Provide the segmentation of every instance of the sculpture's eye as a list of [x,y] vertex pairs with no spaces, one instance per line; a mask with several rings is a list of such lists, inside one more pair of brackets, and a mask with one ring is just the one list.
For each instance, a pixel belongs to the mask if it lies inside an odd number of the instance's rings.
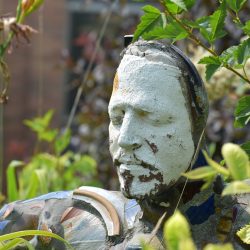
[[140,117],[143,118],[147,117],[150,113],[150,112],[143,110],[138,110],[137,112]]
[[117,126],[121,125],[122,124],[125,112],[124,110],[115,110],[117,111],[113,111],[111,115],[110,113],[110,118],[112,125]]

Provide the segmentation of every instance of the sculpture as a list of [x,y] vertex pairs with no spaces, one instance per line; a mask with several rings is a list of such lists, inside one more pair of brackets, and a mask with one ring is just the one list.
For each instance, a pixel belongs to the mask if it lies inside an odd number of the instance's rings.
[[[5,206],[0,211],[0,234],[26,229],[36,228],[54,232],[68,240],[75,249],[140,249],[140,236],[147,238],[160,217],[166,211],[169,217],[179,204],[182,211],[186,214],[190,221],[197,246],[201,248],[206,242],[216,242],[220,241],[217,231],[223,216],[234,213],[237,222],[231,225],[225,237],[233,237],[233,232],[244,223],[242,215],[249,220],[249,201],[246,205],[242,205],[240,199],[231,197],[221,200],[216,188],[214,192],[210,190],[199,193],[195,183],[186,186],[185,179],[181,178],[181,173],[187,171],[193,163],[197,155],[206,121],[208,103],[203,83],[192,63],[177,48],[154,41],[139,41],[126,48],[114,79],[113,91],[109,106],[110,124],[109,128],[110,138],[110,150],[114,164],[117,169],[122,192],[110,191],[92,187],[82,187],[74,191],[52,193],[26,201],[18,201]],[[31,241],[37,249],[64,249],[64,245],[58,241],[47,237],[34,237]],[[161,229],[154,239],[156,247],[162,250],[161,237]],[[242,249],[240,245],[233,239],[236,249]]]

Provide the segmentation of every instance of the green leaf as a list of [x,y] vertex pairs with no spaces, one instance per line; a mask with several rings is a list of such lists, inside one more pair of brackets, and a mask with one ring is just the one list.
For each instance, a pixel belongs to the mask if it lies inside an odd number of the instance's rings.
[[220,68],[221,64],[219,57],[213,56],[207,56],[209,57],[205,57],[201,59],[198,63],[201,64],[205,64],[206,66],[206,80],[209,80],[216,71]]
[[189,179],[194,180],[198,180],[210,177],[214,177],[217,173],[212,167],[207,166],[205,167],[201,167],[190,171],[186,173],[181,174]]
[[75,170],[77,170],[81,172],[85,175],[89,174],[90,175],[96,174],[96,162],[92,157],[85,155],[83,156],[81,156],[80,159],[75,159],[75,161],[72,165],[71,168]]
[[246,193],[250,193],[250,185],[249,185],[242,181],[236,181],[229,183],[224,189],[222,193],[222,196],[229,195],[241,194]]
[[235,67],[233,66],[238,65],[238,58],[237,60],[238,54],[238,46],[232,46],[227,49],[223,51],[219,57],[220,62],[224,65],[228,65],[232,67]]
[[210,17],[211,33],[211,40],[213,41],[224,36],[226,33],[224,30],[224,24],[226,16],[226,8],[225,1],[223,1],[220,6]]
[[205,17],[198,18],[196,21],[196,23],[198,23],[201,35],[211,44],[212,42],[210,36],[211,32],[210,17],[208,16],[203,16]]
[[244,150],[240,148],[240,146],[235,144],[229,143],[227,143],[223,145],[222,150],[222,154],[225,160],[227,166],[230,172],[230,173],[234,180],[242,180],[246,179],[250,176],[249,161],[248,156]]
[[200,31],[203,37],[211,44],[216,40],[216,39],[221,38],[227,34],[224,29],[224,25],[226,16],[226,8],[225,1],[222,1],[221,5],[220,6],[212,15],[203,17],[198,19],[197,18],[197,23],[199,23],[200,29]]
[[43,115],[45,116],[35,118],[31,120],[24,120],[24,124],[31,128],[34,132],[43,132],[49,125],[53,116],[54,111],[53,110],[49,110],[48,112]]
[[238,13],[246,2],[248,0],[226,0],[226,2],[230,9],[231,9],[237,13]]
[[3,235],[0,236],[0,242],[1,242],[14,239],[17,238],[29,236],[40,236],[51,237],[61,241],[65,243],[68,248],[73,250],[72,246],[64,239],[56,234],[47,231],[37,230],[27,230],[23,231],[20,231]]
[[31,120],[24,120],[24,124],[26,125],[37,134],[38,140],[43,140],[48,142],[52,142],[54,140],[58,133],[58,130],[56,129],[50,129],[49,127],[51,120],[53,116],[54,111],[52,110],[50,110],[43,115],[45,116],[35,118]]
[[232,244],[228,243],[226,244],[210,244],[206,245],[204,249],[202,250],[234,250]]
[[55,144],[55,149],[56,155],[59,155],[66,149],[70,142],[71,136],[71,132],[68,128],[61,136],[56,139]]
[[250,224],[247,225],[242,228],[236,233],[237,235],[244,243],[249,244],[250,244]]
[[187,7],[184,0],[168,0],[173,3],[182,9],[186,11],[187,11]]
[[48,142],[52,142],[56,137],[58,133],[58,130],[56,129],[50,129],[52,130],[48,130],[40,132],[38,135],[39,140],[43,140]]
[[158,24],[161,19],[161,12],[156,8],[150,5],[147,5],[142,8],[145,13],[141,18],[139,23],[134,34],[133,41],[135,41],[139,39],[139,38],[142,34],[151,30]]
[[164,2],[165,6],[170,13],[175,14],[173,15],[179,14],[185,10],[186,11],[192,7],[194,5],[195,1],[196,0],[165,0]]
[[211,176],[203,179],[204,182],[206,182],[202,185],[201,190],[204,190],[210,187],[213,183],[215,176]]
[[150,244],[146,243],[143,241],[141,242],[142,250],[155,250],[155,248],[153,248]]
[[20,167],[24,165],[24,162],[18,161],[11,161],[7,168],[7,188],[8,200],[9,202],[17,200],[19,198],[18,195],[17,182],[16,175],[16,171],[15,171],[17,167]]
[[240,98],[237,105],[234,113],[235,119],[234,126],[237,128],[243,127],[247,125],[249,123],[250,117],[250,96],[245,96],[241,98]]
[[219,57],[215,56],[209,56],[201,58],[199,62],[197,63],[202,64],[220,64],[220,62]]
[[34,172],[36,176],[37,181],[38,179],[38,185],[39,183],[38,187],[40,190],[42,195],[43,194],[49,193],[48,192],[48,188],[47,177],[47,173],[46,169],[36,169]]
[[197,249],[191,237],[190,238],[181,240],[179,244],[179,246],[178,250],[184,249],[187,250],[195,250]]
[[154,28],[153,30],[146,33],[142,35],[143,39],[147,40],[158,39],[173,39],[173,43],[174,42],[178,40],[181,40],[187,37],[188,35],[188,34],[177,22],[173,21],[173,22],[167,24],[165,28],[159,27]]
[[195,21],[190,20],[186,19],[182,19],[182,23],[183,23],[192,28],[199,28],[200,26],[198,25],[200,24]]
[[210,79],[213,75],[220,67],[220,65],[211,64],[207,64],[209,65],[206,65],[206,80],[210,80]]
[[229,171],[225,168],[223,167],[219,164],[210,158],[206,152],[207,151],[202,150],[204,151],[202,151],[204,156],[206,160],[209,165],[210,166],[218,173],[222,175],[226,178],[230,177],[229,176]]
[[2,248],[0,245],[0,249],[3,250],[18,249],[17,247],[24,246],[25,246],[30,250],[35,250],[35,249],[30,242],[24,239],[20,238],[16,238],[16,239],[11,240],[6,243]]
[[[168,219],[164,226],[164,239],[168,250],[178,250],[183,248],[180,248],[180,245],[184,245],[183,242],[189,242],[187,245],[190,248],[184,248],[188,250],[193,250],[195,249],[194,244],[192,244],[190,229],[189,225],[185,217],[178,211],[177,211]],[[190,245],[190,240],[191,242],[191,244]]]
[[165,4],[166,9],[171,13],[175,15],[179,14],[183,12],[183,9],[179,7],[179,6],[174,3],[169,1],[170,0],[165,0],[164,4]]
[[248,20],[242,28],[242,29],[246,35],[250,36],[250,20]]
[[29,185],[27,189],[26,196],[25,194],[25,199],[27,199],[34,198],[38,193],[39,182],[36,172],[37,171],[33,171],[31,177],[30,175],[30,180]]
[[245,40],[238,46],[237,54],[238,56],[238,63],[244,65],[245,65],[246,61],[250,58],[250,38],[249,38]]
[[247,153],[249,158],[250,158],[250,141],[249,141],[245,143],[241,145],[240,145],[243,150]]

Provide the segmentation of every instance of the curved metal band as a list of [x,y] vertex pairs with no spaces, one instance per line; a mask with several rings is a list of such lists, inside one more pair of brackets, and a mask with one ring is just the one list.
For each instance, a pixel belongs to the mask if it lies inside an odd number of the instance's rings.
[[113,223],[113,231],[111,235],[109,233],[109,236],[120,235],[121,226],[120,224],[120,220],[117,212],[115,208],[110,201],[105,198],[97,193],[86,190],[76,189],[78,190],[74,190],[73,195],[77,195],[84,196],[91,198],[97,201],[103,205],[107,210]]

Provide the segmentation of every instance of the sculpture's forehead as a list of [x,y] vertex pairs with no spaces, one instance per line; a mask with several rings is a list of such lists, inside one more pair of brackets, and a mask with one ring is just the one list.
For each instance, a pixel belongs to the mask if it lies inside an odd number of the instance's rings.
[[133,74],[136,75],[136,73],[140,74],[140,75],[144,74],[146,76],[152,73],[153,71],[158,70],[165,70],[164,74],[171,76],[175,76],[180,75],[181,71],[180,70],[176,65],[174,59],[160,52],[162,54],[158,55],[152,54],[153,53],[146,54],[142,57],[133,55],[124,55],[117,70],[118,75],[121,77],[125,77],[129,74]]
[[182,92],[181,79],[181,74],[179,69],[175,66],[160,62],[150,61],[145,57],[141,57],[130,55],[125,55],[120,64],[114,79],[113,92],[112,96],[123,96],[134,95],[133,98],[144,98],[148,99],[152,98],[156,98],[161,96],[168,97],[171,99],[183,94]]

